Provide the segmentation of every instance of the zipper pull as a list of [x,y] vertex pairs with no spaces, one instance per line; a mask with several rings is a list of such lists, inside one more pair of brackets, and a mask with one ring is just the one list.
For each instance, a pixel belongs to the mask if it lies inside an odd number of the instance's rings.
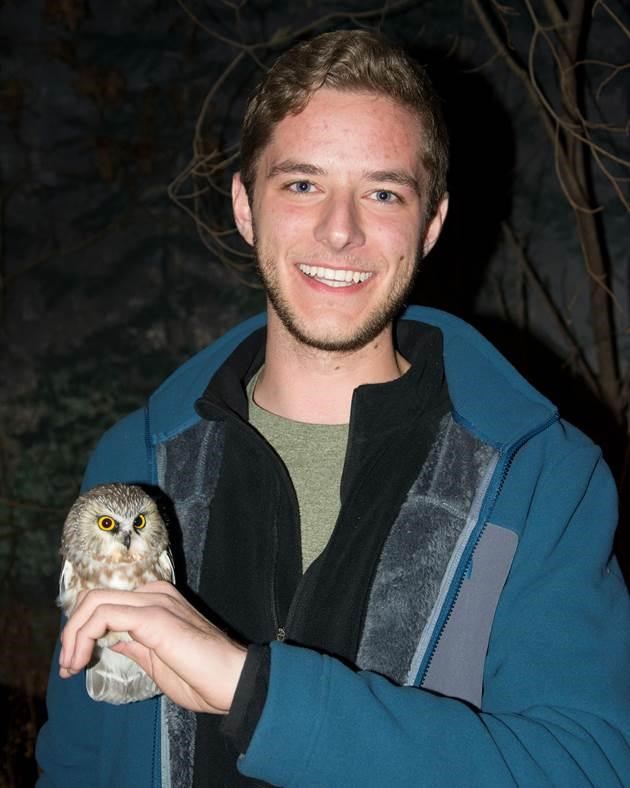
[[276,640],[280,642],[284,642],[286,638],[286,632],[284,628],[280,627],[277,629],[276,636]]

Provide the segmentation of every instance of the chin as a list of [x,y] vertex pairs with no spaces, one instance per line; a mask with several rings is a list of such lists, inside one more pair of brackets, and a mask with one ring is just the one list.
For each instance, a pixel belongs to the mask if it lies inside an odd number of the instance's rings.
[[307,335],[293,335],[304,344],[315,349],[330,352],[350,352],[355,351],[363,347],[371,341],[369,337],[366,341],[362,335],[356,335],[354,334],[345,336],[338,332],[334,332],[318,335],[307,334]]
[[330,320],[323,320],[318,323],[316,318],[311,321],[304,319],[299,321],[291,314],[279,314],[280,319],[288,332],[303,345],[319,350],[331,352],[354,352],[367,346],[386,330],[393,317],[392,312],[383,310],[360,322],[349,317]]

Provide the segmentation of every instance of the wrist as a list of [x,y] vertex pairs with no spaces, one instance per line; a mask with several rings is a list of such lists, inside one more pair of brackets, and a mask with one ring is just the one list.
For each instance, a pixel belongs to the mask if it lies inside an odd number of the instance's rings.
[[226,641],[226,652],[224,655],[225,698],[223,708],[225,713],[229,712],[233,702],[235,693],[241,677],[247,656],[247,648],[232,641]]
[[238,753],[242,754],[246,752],[263,710],[268,690],[270,667],[270,650],[268,646],[252,644],[248,649],[245,663],[229,713],[221,725],[222,732],[234,745]]

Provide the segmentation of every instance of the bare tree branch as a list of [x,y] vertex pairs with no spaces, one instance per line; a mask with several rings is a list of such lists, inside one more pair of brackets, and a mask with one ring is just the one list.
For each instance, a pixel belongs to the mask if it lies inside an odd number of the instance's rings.
[[[560,186],[575,215],[578,237],[587,273],[591,281],[591,318],[598,361],[598,382],[602,397],[619,420],[623,420],[626,407],[620,392],[619,365],[612,310],[616,301],[608,283],[603,240],[595,215],[602,209],[594,203],[590,163],[599,168],[626,210],[629,206],[620,185],[622,179],[612,174],[607,166],[602,166],[604,158],[628,169],[630,162],[614,153],[592,139],[589,126],[580,107],[582,82],[578,82],[575,66],[579,61],[579,50],[586,22],[587,6],[585,0],[577,0],[570,4],[567,18],[555,0],[543,0],[552,25],[542,24],[530,0],[522,0],[533,26],[527,53],[527,67],[521,63],[517,54],[497,32],[496,19],[480,0],[470,1],[485,32],[510,69],[520,80],[536,109],[553,147],[555,168]],[[562,109],[556,110],[538,83],[536,69],[538,41],[543,38],[557,70]],[[495,14],[499,12],[496,3],[490,2]]]
[[543,281],[540,275],[527,255],[522,245],[518,242],[513,229],[508,222],[502,222],[502,230],[520,265],[528,276],[572,351],[573,356],[577,359],[583,375],[592,391],[601,396],[601,391],[597,377],[589,363],[578,340],[571,329],[569,324],[556,304],[550,291]]
[[611,10],[607,3],[604,2],[604,0],[596,0],[592,12],[593,17],[596,11],[600,5],[606,12],[615,22],[628,38],[630,38],[630,29],[622,23],[618,16]]

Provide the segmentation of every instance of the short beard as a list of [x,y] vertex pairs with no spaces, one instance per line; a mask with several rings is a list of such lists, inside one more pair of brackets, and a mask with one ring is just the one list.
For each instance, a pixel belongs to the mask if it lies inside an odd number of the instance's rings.
[[368,317],[367,321],[350,336],[332,339],[318,338],[310,335],[299,325],[290,305],[280,291],[274,272],[274,262],[267,260],[262,263],[255,245],[257,269],[263,283],[268,298],[276,314],[289,334],[300,343],[307,347],[326,352],[350,353],[364,348],[374,340],[389,326],[402,310],[413,287],[419,266],[420,255],[418,255],[413,275],[405,287],[390,293],[386,301],[381,305]]

